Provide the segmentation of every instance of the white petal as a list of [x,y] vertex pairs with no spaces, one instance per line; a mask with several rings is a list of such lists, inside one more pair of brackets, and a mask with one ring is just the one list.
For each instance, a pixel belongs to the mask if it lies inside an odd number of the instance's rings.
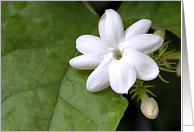
[[121,43],[124,39],[124,29],[121,17],[120,16],[117,12],[111,9],[109,9],[104,12],[106,13],[104,13],[99,21],[98,28],[99,28],[99,32],[100,36],[106,47],[111,48],[116,48],[120,42]]
[[142,34],[137,36],[130,38],[132,39],[129,39],[126,41],[125,42],[122,46],[123,46],[122,49],[132,48],[137,50],[145,54],[151,53],[155,51],[160,48],[163,43],[164,39],[158,35],[152,34]]
[[79,56],[74,58],[69,61],[70,64],[73,68],[82,70],[89,69],[94,69],[99,65],[102,60],[102,59],[95,58],[85,55],[81,55]]
[[93,92],[97,92],[106,88],[109,86],[109,81],[108,70],[108,66],[111,60],[112,59],[104,59],[100,64],[90,75],[87,80],[87,82],[86,87],[88,91]]
[[140,34],[144,34],[147,33],[147,32],[151,26],[152,22],[150,20],[146,19],[142,19],[138,21],[129,27],[125,30],[125,40],[127,40],[135,36]]
[[132,62],[136,70],[137,74],[137,78],[141,79],[142,80],[147,81],[155,79],[158,75],[159,71],[159,68],[155,61],[150,57],[149,56],[142,53],[136,50],[132,49],[129,49],[124,52],[124,56],[127,56]]
[[117,93],[124,94],[124,93],[128,93],[129,89],[132,87],[135,82],[136,78],[136,73],[133,65],[130,61],[123,58],[120,60],[116,60],[112,62],[109,66],[109,74],[110,84],[113,90]]
[[100,38],[92,35],[83,35],[79,37],[78,38],[76,41],[76,47],[78,50],[79,51],[84,54],[87,55],[93,56],[97,58],[104,58],[104,56],[110,52],[106,47],[104,47]]

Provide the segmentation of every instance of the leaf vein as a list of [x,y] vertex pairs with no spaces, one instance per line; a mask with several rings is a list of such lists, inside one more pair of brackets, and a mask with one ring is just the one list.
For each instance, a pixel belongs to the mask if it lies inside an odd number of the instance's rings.
[[59,99],[60,99],[69,105],[76,110],[84,114],[85,115],[94,122],[98,123],[98,121],[97,121],[91,117],[87,114],[82,111],[78,108],[71,104],[62,98],[60,96]]

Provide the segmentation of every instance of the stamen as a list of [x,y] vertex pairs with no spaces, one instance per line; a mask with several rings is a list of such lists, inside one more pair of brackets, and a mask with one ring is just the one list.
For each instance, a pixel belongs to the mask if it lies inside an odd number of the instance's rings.
[[120,55],[118,56],[117,57],[118,61],[119,60],[123,57]]
[[122,55],[119,50],[115,50],[114,53],[115,59],[120,60],[122,57]]

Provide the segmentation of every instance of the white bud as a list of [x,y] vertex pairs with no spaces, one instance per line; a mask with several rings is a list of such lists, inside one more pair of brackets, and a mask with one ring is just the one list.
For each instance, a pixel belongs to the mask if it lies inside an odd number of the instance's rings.
[[161,30],[157,30],[153,33],[160,36],[163,38],[165,37],[165,29],[159,29]]
[[152,98],[150,98],[143,100],[140,106],[141,110],[144,115],[145,116],[150,119],[154,119],[158,116],[159,110],[157,102],[151,97]]

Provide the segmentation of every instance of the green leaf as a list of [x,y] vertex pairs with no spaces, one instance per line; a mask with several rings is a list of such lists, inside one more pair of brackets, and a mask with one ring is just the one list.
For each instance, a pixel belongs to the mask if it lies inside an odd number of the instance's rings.
[[119,13],[125,22],[128,19],[150,19],[152,22],[152,28],[156,30],[156,29],[160,29],[163,28],[168,30],[172,32],[178,36],[180,39],[181,35],[181,1],[124,1],[118,10]]
[[78,36],[85,34],[91,34],[97,29],[98,17],[89,12],[84,6],[77,2],[34,2],[27,6],[16,15],[9,18],[3,23],[1,30],[1,44],[1,101],[1,130],[4,131],[10,130],[19,131],[29,131],[64,130],[62,131],[73,130],[115,130],[128,104],[127,100],[121,95],[115,93],[109,88],[97,93],[88,92],[85,87],[86,80],[91,71],[81,71],[73,69],[69,65],[69,60],[74,57],[77,53],[75,46],[75,42]]
[[5,22],[5,20],[11,16],[15,15],[21,10],[28,5],[32,3],[32,1],[1,1],[1,24]]
[[[72,69],[74,68],[69,68],[65,76],[62,81],[60,91],[59,97],[51,123],[50,130],[55,131],[53,130],[61,131],[65,129],[66,131],[74,130],[87,131],[85,130],[94,131],[102,131],[100,130],[106,131],[115,130],[119,123],[120,119],[123,115],[123,113],[127,106],[127,100],[120,95],[113,92],[110,87],[106,89],[101,92],[95,93],[88,92],[85,87],[85,81],[90,73],[90,71],[79,71]],[[65,118],[67,120],[64,120],[64,116]]]

